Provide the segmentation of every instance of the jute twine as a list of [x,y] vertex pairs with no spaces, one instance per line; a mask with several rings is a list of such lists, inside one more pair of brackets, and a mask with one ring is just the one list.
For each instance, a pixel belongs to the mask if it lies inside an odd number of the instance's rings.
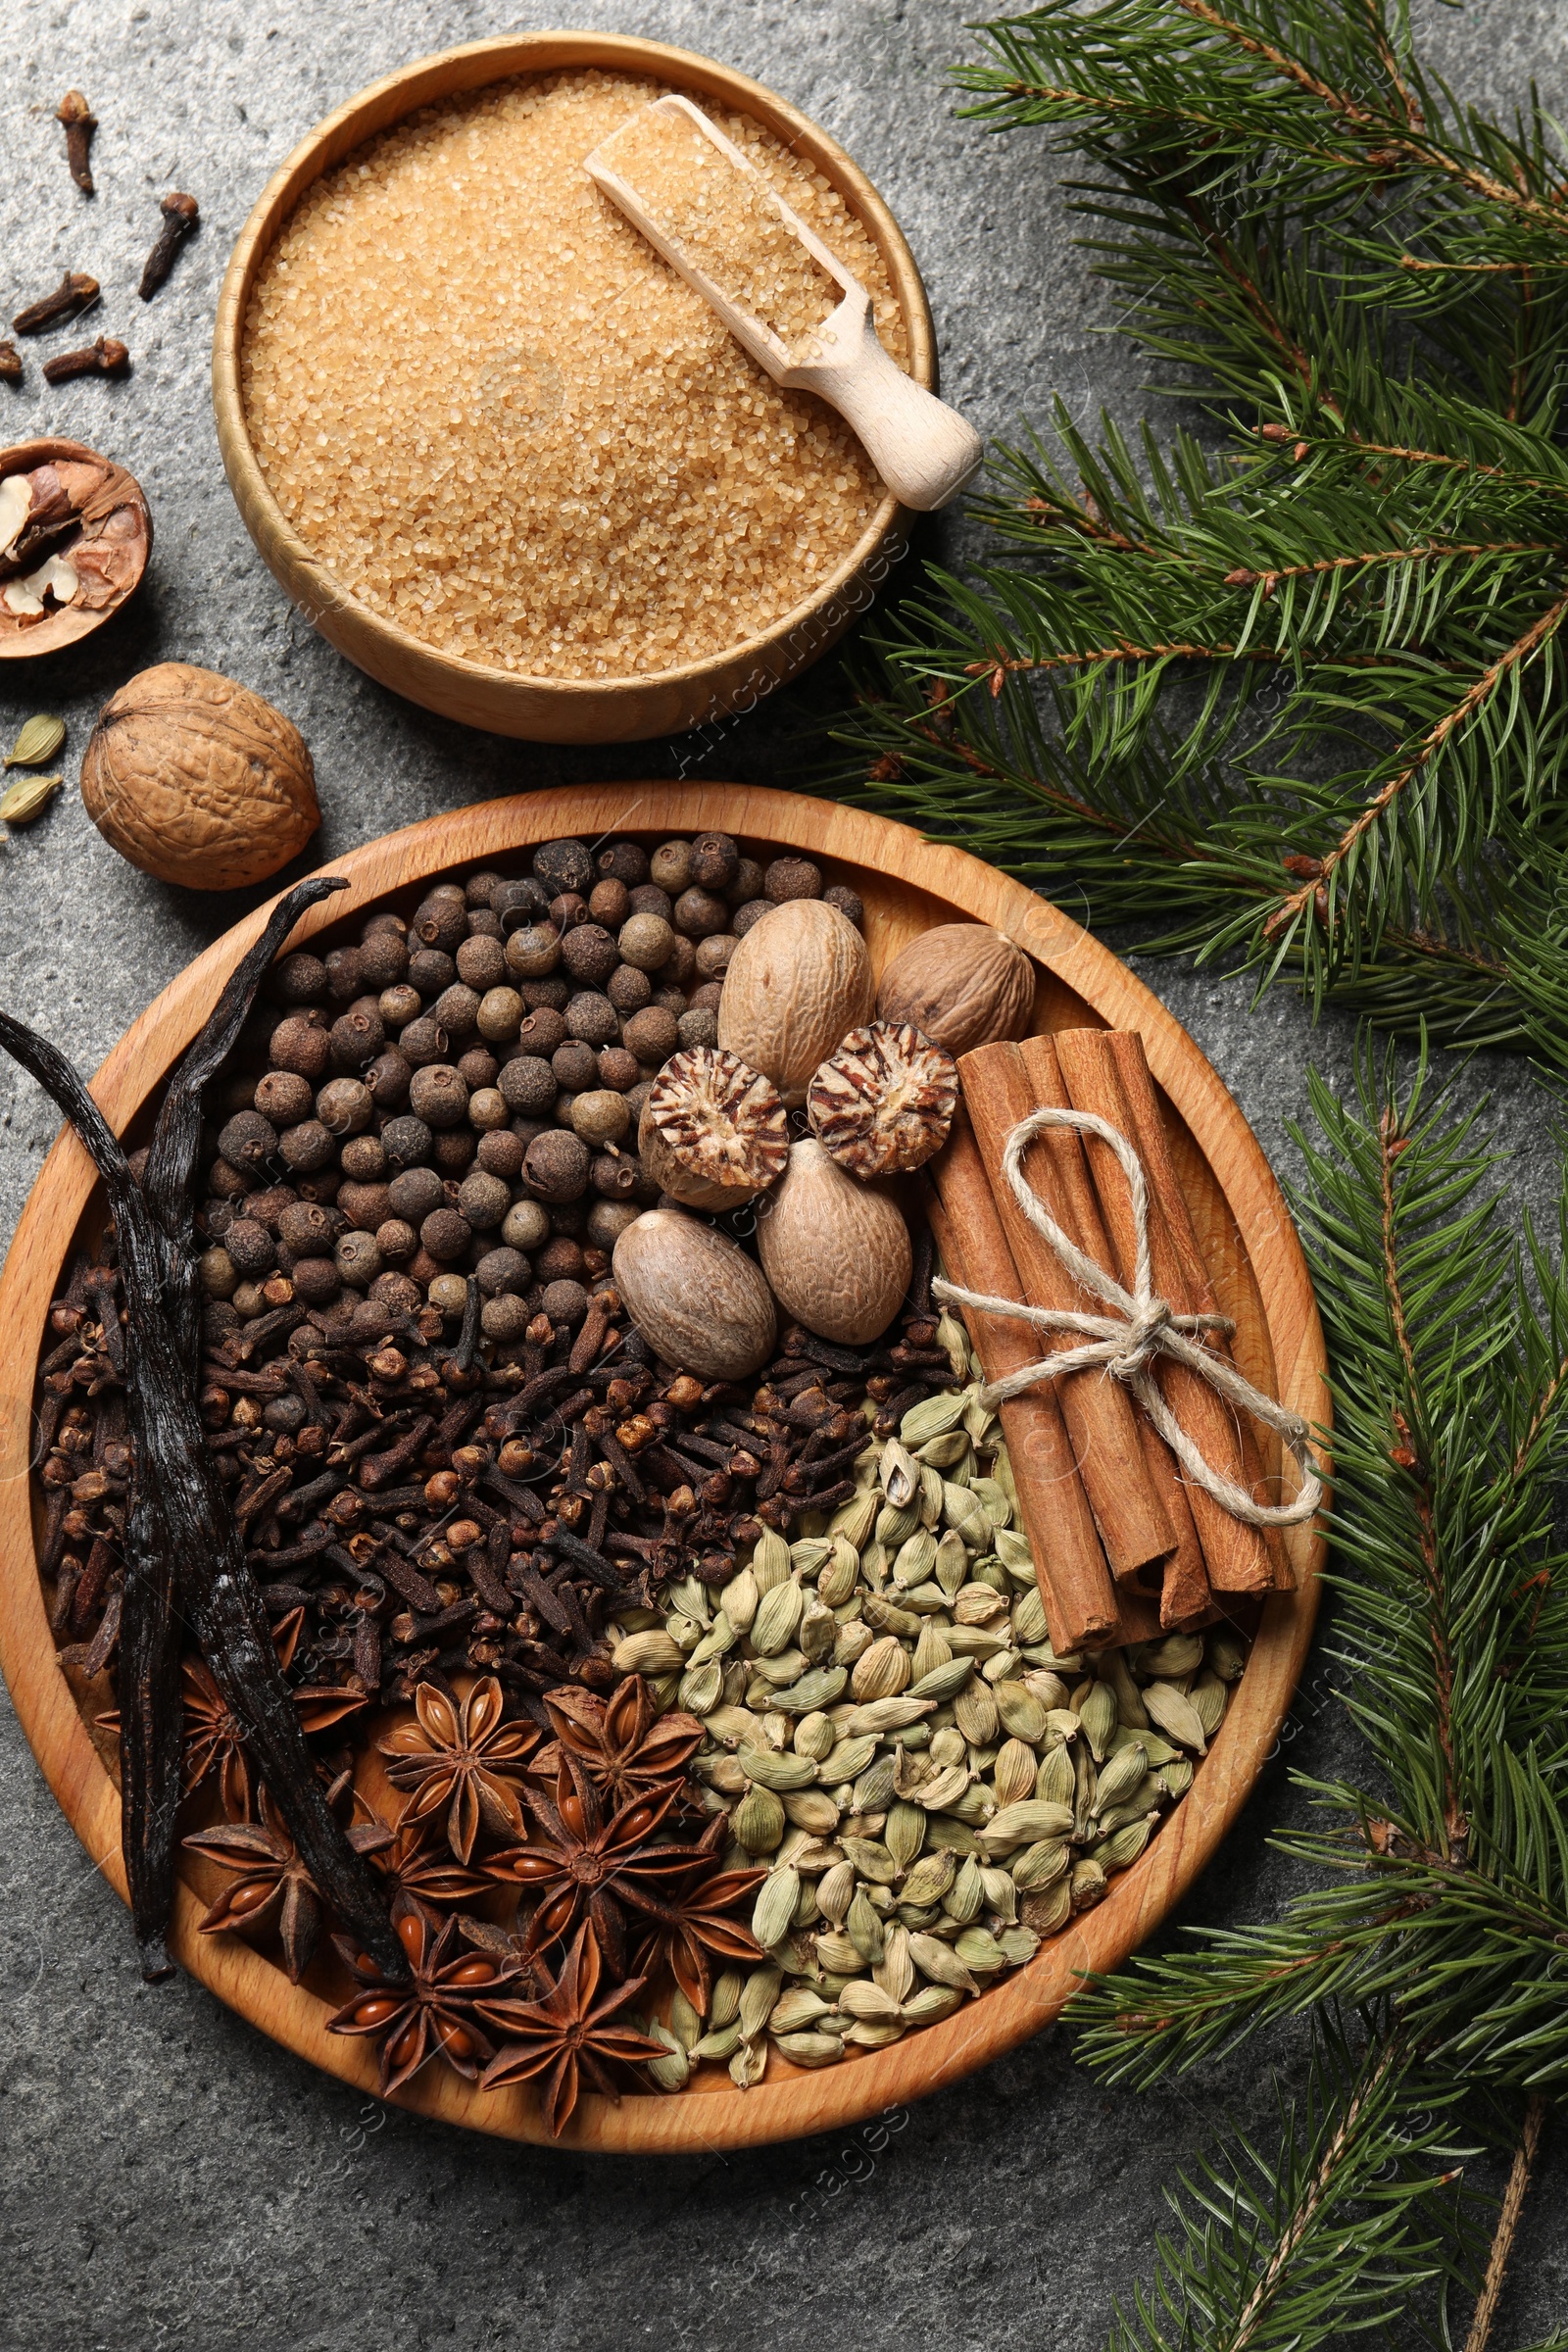
[[[1313,1516],[1324,1492],[1310,1449],[1308,1423],[1253,1387],[1227,1357],[1202,1345],[1201,1334],[1233,1334],[1234,1322],[1217,1314],[1179,1314],[1152,1287],[1148,1189],[1143,1163],[1129,1140],[1102,1117],[1075,1109],[1045,1107],[1013,1126],[1003,1152],[1003,1173],[1023,1215],[1045,1239],[1077,1285],[1105,1303],[1106,1314],[1044,1308],[937,1280],[933,1293],[943,1303],[1026,1322],[1042,1333],[1081,1334],[1086,1344],[1048,1354],[985,1388],[985,1402],[996,1405],[1040,1385],[1076,1372],[1102,1369],[1125,1385],[1192,1480],[1238,1519],[1256,1528],[1294,1526]],[[1113,1152],[1128,1181],[1136,1239],[1134,1286],[1130,1292],[1078,1247],[1050,1214],[1022,1173],[1023,1154],[1036,1136],[1058,1127],[1097,1137]],[[1208,1463],[1170,1410],[1152,1369],[1161,1355],[1187,1366],[1229,1400],[1277,1433],[1300,1469],[1303,1484],[1290,1504],[1267,1505]]]

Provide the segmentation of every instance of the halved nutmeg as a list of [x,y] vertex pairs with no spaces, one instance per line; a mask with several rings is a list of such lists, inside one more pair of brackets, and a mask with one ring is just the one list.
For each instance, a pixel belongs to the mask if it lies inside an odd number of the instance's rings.
[[808,1120],[820,1145],[842,1165],[863,1180],[914,1169],[932,1157],[947,1140],[956,1104],[958,1084],[955,1060],[911,1024],[877,1021],[852,1032],[813,1075],[807,1096]]
[[775,1182],[787,1166],[790,1143],[786,1109],[772,1082],[722,1048],[699,1047],[676,1054],[662,1067],[643,1108],[637,1146],[646,1173],[672,1198],[712,1212],[740,1205]]

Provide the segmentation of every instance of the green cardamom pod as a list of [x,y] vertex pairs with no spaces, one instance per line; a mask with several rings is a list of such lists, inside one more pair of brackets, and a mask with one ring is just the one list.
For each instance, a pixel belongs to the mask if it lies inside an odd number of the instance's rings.
[[24,722],[10,753],[4,759],[3,767],[41,765],[53,758],[64,743],[67,731],[65,722],[55,715],[39,713]]
[[759,1893],[753,1914],[752,1931],[759,1943],[767,1949],[781,1942],[790,1930],[800,1892],[800,1877],[792,1867],[775,1868],[769,1875]]
[[0,821],[13,826],[24,825],[38,818],[64,781],[61,774],[30,776],[14,783],[0,798]]

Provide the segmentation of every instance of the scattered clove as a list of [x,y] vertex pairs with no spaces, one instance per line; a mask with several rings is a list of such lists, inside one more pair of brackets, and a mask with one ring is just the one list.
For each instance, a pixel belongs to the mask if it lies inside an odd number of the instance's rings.
[[42,372],[46,381],[52,385],[89,373],[118,374],[129,371],[129,354],[126,345],[113,337],[100,337],[91,345],[57,355],[44,364]]
[[14,332],[24,335],[41,332],[55,324],[78,316],[97,303],[100,293],[99,282],[87,273],[68,272],[56,292],[24,308],[12,318]]
[[8,341],[0,341],[0,381],[19,385],[23,379],[24,369],[23,361],[14,344]]
[[73,180],[82,193],[90,195],[94,192],[94,183],[89,164],[89,149],[96,120],[82,91],[73,89],[68,91],[57,110],[57,119],[65,127],[68,165]]
[[144,266],[138,291],[141,301],[148,302],[169,277],[176,251],[182,239],[196,227],[199,220],[199,207],[196,198],[178,191],[171,191],[162,201],[163,225]]

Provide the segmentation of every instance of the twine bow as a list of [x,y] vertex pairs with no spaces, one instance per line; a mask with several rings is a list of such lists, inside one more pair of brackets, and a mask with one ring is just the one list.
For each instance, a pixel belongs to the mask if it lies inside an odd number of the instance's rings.
[[[1082,1335],[1086,1344],[1044,1356],[985,1388],[985,1402],[999,1404],[1036,1386],[1080,1371],[1102,1368],[1125,1385],[1192,1480],[1238,1519],[1256,1527],[1295,1525],[1314,1515],[1324,1492],[1309,1446],[1308,1423],[1250,1385],[1230,1360],[1201,1344],[1203,1333],[1232,1334],[1232,1320],[1213,1313],[1180,1314],[1152,1288],[1147,1179],[1138,1153],[1123,1133],[1094,1113],[1046,1106],[1012,1127],[1003,1153],[1003,1173],[1023,1215],[1046,1240],[1075,1282],[1111,1310],[1102,1314],[1040,1307],[937,1280],[933,1292],[945,1303],[1026,1322],[1042,1333],[1069,1332]],[[1131,1292],[1077,1247],[1046,1208],[1022,1173],[1023,1154],[1037,1135],[1058,1127],[1096,1136],[1113,1152],[1128,1181],[1136,1240],[1134,1286]],[[1303,1483],[1294,1503],[1262,1506],[1248,1491],[1210,1465],[1177,1420],[1156,1384],[1152,1368],[1162,1355],[1188,1366],[1226,1398],[1277,1433],[1300,1468]]]

